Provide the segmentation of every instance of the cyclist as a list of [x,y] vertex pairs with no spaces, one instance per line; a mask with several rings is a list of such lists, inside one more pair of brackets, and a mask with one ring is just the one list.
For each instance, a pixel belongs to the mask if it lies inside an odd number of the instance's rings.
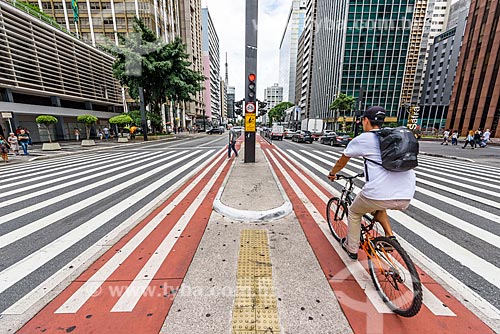
[[[389,219],[386,209],[403,210],[407,208],[415,193],[416,181],[415,171],[411,170],[403,172],[392,172],[373,162],[365,160],[364,166],[366,182],[361,191],[356,197],[349,209],[348,216],[348,236],[341,240],[342,246],[351,259],[356,260],[360,242],[361,220],[363,214],[370,213],[374,215],[375,220],[381,224],[387,237],[394,238]],[[336,174],[343,169],[352,157],[363,157],[380,163],[382,162],[378,135],[372,132],[379,131],[385,119],[385,111],[383,107],[374,106],[366,110],[361,119],[364,132],[350,142],[339,159],[330,171],[328,178],[332,181],[336,180]]]

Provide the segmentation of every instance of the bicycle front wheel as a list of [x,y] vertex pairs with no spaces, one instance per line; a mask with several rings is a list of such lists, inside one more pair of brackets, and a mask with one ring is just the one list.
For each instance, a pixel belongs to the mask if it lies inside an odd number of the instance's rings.
[[369,269],[375,286],[384,301],[393,312],[404,317],[411,317],[416,315],[420,310],[422,303],[422,288],[418,273],[412,261],[400,244],[396,240],[385,237],[378,237],[372,240],[374,251],[368,258]]
[[339,241],[343,238],[347,236],[348,232],[347,224],[343,221],[344,217],[347,217],[347,209],[344,203],[340,201],[339,197],[334,197],[329,200],[327,207],[327,219],[328,225],[335,239]]

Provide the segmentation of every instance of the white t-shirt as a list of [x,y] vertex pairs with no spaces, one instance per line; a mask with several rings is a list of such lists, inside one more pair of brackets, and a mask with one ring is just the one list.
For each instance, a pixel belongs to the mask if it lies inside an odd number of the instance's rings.
[[[416,182],[415,172],[413,170],[402,172],[392,172],[373,162],[365,161],[365,177],[367,180],[361,192],[367,198],[377,200],[408,200],[413,198],[415,192]],[[353,139],[348,145],[344,151],[344,155],[351,158],[356,157],[363,157],[381,163],[382,160],[379,145],[379,139],[376,133],[366,132]]]
[[444,136],[446,138],[448,138],[450,133],[449,131],[444,131],[443,137]]
[[488,131],[487,131],[483,133],[483,138],[485,141],[489,141],[489,140],[491,133]]

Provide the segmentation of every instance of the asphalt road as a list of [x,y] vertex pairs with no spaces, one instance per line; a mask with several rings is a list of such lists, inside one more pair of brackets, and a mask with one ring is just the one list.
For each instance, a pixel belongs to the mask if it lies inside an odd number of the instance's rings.
[[[435,276],[442,275],[441,270],[451,274],[458,285],[462,284],[498,309],[500,305],[500,282],[494,277],[500,273],[500,257],[498,257],[500,243],[500,192],[500,167],[500,147],[491,146],[483,149],[460,149],[462,147],[442,146],[437,142],[429,142],[421,141],[421,151],[437,156],[421,155],[417,171],[417,192],[409,208],[405,213],[408,218],[402,221],[392,220],[393,228],[398,235],[416,248],[417,252],[429,258],[439,269]],[[311,144],[295,143],[288,140],[272,142],[291,157],[322,179],[326,176],[317,168],[323,168],[325,172],[331,168],[343,151],[344,147],[332,147],[315,142]],[[348,169],[357,172],[362,172],[362,161],[351,160]],[[335,181],[334,187],[340,191],[341,185]],[[358,186],[362,186],[361,180]]]

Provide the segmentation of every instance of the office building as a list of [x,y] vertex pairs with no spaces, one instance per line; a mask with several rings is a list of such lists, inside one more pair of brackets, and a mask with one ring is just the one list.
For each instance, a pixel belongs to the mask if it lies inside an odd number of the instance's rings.
[[72,138],[74,127],[83,127],[76,120],[77,115],[92,114],[99,118],[98,126],[107,125],[107,120],[123,110],[121,104],[121,89],[118,82],[112,76],[113,57],[81,41],[64,31],[60,30],[58,25],[52,26],[27,13],[29,9],[21,3],[16,4],[17,8],[1,0],[0,5],[0,88],[1,97],[0,102],[1,117],[0,122],[0,134],[5,135],[18,127],[28,128],[34,142],[47,140],[47,133],[39,130],[34,118],[41,114],[54,115],[58,120],[52,138],[63,140]]
[[141,18],[147,26],[166,42],[173,40],[175,36],[179,36],[179,2],[184,0],[169,1],[165,0],[125,0],[121,1],[111,0],[89,1],[78,1],[78,19],[75,23],[74,12],[70,0],[27,0],[31,5],[39,6],[41,11],[53,18],[64,28],[96,46],[97,44],[118,43],[118,34],[131,32],[135,16]]
[[[317,22],[329,22],[330,29],[324,26],[316,28],[316,34],[312,67],[312,85],[310,91],[310,100],[307,112],[311,118],[325,118],[329,124],[337,121],[336,115],[328,109],[339,92],[359,99],[360,92],[363,88],[364,99],[357,104],[357,109],[367,106],[380,105],[387,110],[387,122],[396,121],[399,108],[407,55],[410,45],[410,36],[416,0],[407,0],[396,2],[391,0],[379,1],[375,6],[370,2],[350,2],[343,0],[330,1],[317,0]],[[345,115],[350,122],[354,113]]]
[[303,45],[303,52],[297,54],[303,58],[297,62],[302,64],[302,72],[299,76],[302,85],[301,89],[299,106],[301,111],[301,119],[308,118],[310,113],[310,98],[313,70],[313,66],[315,59],[313,50],[315,45],[316,31],[317,23],[316,19],[317,11],[317,2],[326,0],[307,0],[306,5],[306,14],[304,30],[301,35],[302,41],[298,41]]
[[494,138],[498,134],[498,125],[500,117],[500,80],[499,75],[500,61],[499,55],[500,37],[499,29],[500,5],[499,0],[471,0],[469,14],[461,50],[458,67],[446,123],[446,128],[458,129],[463,136],[470,129],[484,129],[489,128]]
[[[283,87],[280,87],[278,83],[276,83],[272,86],[268,87],[264,90],[264,100],[267,104],[266,108],[268,111],[270,110],[278,104],[282,102],[283,102]],[[264,114],[261,119],[262,123],[267,123],[269,122],[268,113]]]
[[208,8],[202,8],[202,40],[203,60],[204,74],[206,78],[204,95],[205,109],[205,114],[213,124],[219,124],[221,120],[221,98],[220,75],[220,62],[219,39],[208,10]]
[[449,22],[455,26],[439,35],[434,38],[434,42],[429,51],[429,60],[427,67],[422,98],[420,105],[420,115],[419,124],[424,133],[433,133],[435,129],[440,129],[444,128],[446,124],[446,120],[453,88],[462,39],[464,34],[468,11],[468,6],[460,7],[456,5],[452,5],[452,12],[457,19]]
[[[426,72],[428,60],[428,55],[434,42],[434,38],[448,29],[448,17],[450,13],[450,9],[452,0],[428,0],[427,4],[426,13],[417,65],[415,75],[413,92],[411,101],[411,105],[414,106],[418,105],[422,97],[423,89],[425,82]],[[457,25],[457,23],[451,24],[451,28]]]
[[288,17],[286,26],[280,43],[279,64],[279,83],[282,88],[283,86],[283,97],[284,101],[295,102],[295,97],[296,67],[297,62],[298,42],[299,38],[303,31],[305,22],[306,8],[306,0],[293,0]]
[[227,93],[227,111],[228,117],[229,119],[235,121],[233,120],[237,117],[236,116],[234,113],[235,92],[235,87],[231,86],[228,86]]

